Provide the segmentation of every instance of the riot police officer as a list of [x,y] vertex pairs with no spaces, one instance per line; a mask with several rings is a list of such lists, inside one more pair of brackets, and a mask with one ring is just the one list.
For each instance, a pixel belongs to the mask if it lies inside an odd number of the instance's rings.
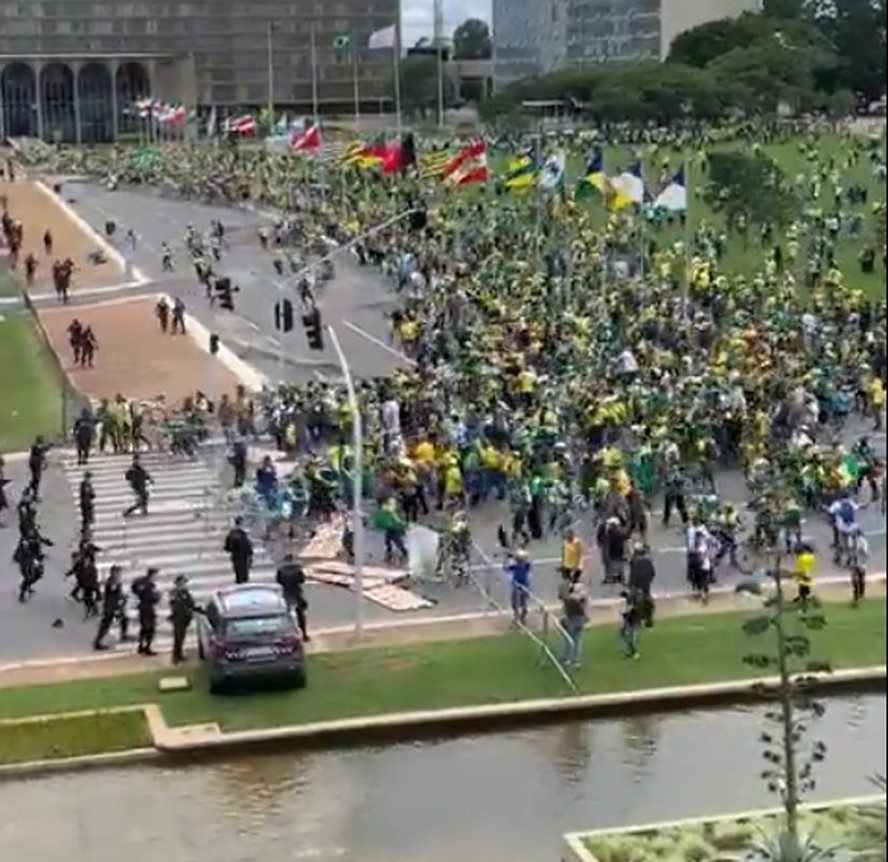
[[95,491],[92,482],[92,472],[87,470],[84,474],[79,486],[79,504],[81,520],[81,532],[85,532],[87,529],[91,528],[95,518]]
[[187,585],[187,577],[181,574],[176,576],[169,598],[170,620],[172,624],[173,632],[172,661],[174,665],[185,661],[185,656],[183,648],[188,629],[197,610],[195,601]]
[[156,652],[152,648],[156,631],[157,617],[157,605],[160,600],[160,594],[156,584],[157,569],[152,567],[147,570],[145,575],[133,581],[131,588],[133,594],[136,598],[139,624],[138,647],[137,652],[142,655],[155,656]]
[[306,577],[303,567],[297,562],[292,554],[288,552],[276,574],[276,579],[281,588],[288,607],[295,614],[298,627],[305,642],[309,642],[310,638],[307,631],[307,612],[308,604],[304,595],[304,588]]
[[[122,616],[125,621],[125,598],[122,580],[122,568],[118,565],[112,565],[104,585],[100,619],[96,635],[93,641],[93,649],[97,651],[103,651],[109,648],[103,641],[112,626],[115,619]],[[121,640],[125,640],[125,624],[121,622]]]

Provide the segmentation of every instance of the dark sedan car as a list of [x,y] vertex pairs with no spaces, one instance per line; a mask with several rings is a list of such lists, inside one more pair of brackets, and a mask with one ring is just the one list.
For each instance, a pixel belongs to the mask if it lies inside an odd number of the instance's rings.
[[303,687],[306,682],[305,654],[298,630],[278,585],[241,584],[216,591],[206,605],[205,612],[197,617],[199,657],[207,663],[211,693],[216,693],[234,684],[260,682],[289,682],[295,687]]

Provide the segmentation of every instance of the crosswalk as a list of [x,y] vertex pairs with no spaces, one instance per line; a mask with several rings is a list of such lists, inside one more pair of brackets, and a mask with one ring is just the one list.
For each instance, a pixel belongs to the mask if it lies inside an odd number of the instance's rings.
[[[86,469],[91,471],[96,495],[95,508],[94,541],[101,550],[98,558],[100,576],[103,580],[112,564],[123,565],[126,584],[152,566],[158,569],[157,583],[163,597],[158,614],[158,648],[164,648],[171,639],[167,599],[176,574],[188,576],[190,589],[198,602],[206,601],[215,589],[233,584],[233,576],[228,556],[222,549],[225,536],[236,514],[226,498],[219,474],[204,460],[179,460],[162,453],[144,453],[141,461],[155,482],[150,489],[149,516],[137,515],[125,519],[122,513],[134,500],[124,475],[131,461],[128,455],[93,455],[87,468],[77,466],[74,456],[65,456],[62,466],[77,507],[80,482]],[[250,582],[274,582],[275,564],[268,550],[254,538],[254,565]],[[127,606],[127,613],[135,628],[136,608],[131,598]]]

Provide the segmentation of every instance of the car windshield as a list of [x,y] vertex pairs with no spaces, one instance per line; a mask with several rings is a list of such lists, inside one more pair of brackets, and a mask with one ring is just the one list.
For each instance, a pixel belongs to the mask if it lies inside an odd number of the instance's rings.
[[241,618],[228,620],[226,626],[226,636],[235,639],[284,634],[289,632],[292,628],[290,621],[283,614],[273,616]]

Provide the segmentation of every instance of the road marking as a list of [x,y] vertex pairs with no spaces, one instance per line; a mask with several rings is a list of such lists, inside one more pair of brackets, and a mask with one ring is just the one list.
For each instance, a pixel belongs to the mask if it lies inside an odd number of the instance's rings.
[[376,346],[402,361],[414,366],[418,364],[402,352],[348,320],[343,319],[341,324],[370,343]]
[[[88,298],[94,296],[99,296],[149,287],[153,282],[147,278],[145,281],[132,281],[104,287],[84,289],[73,288],[69,293],[69,299],[75,299]],[[30,300],[41,302],[53,300],[58,300],[58,295],[54,292],[29,293]]]

